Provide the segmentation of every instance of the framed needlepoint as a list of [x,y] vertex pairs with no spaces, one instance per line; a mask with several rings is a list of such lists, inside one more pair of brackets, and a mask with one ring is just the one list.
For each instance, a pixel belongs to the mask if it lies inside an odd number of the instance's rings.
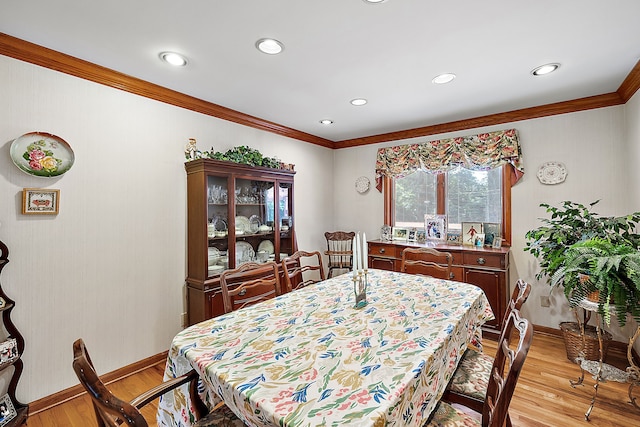
[[60,190],[54,189],[23,188],[22,207],[22,214],[50,214],[55,215],[59,213],[59,202]]

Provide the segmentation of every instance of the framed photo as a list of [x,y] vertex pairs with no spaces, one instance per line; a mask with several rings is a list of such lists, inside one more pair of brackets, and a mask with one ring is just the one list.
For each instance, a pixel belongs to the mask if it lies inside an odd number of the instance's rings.
[[416,232],[416,242],[419,243],[425,243],[426,241],[426,230],[424,229],[418,229]]
[[483,247],[484,245],[485,238],[485,234],[483,233],[477,233],[474,237],[473,245],[477,247]]
[[59,204],[60,190],[54,189],[23,188],[22,207],[22,214],[48,214],[57,215],[59,211]]
[[415,242],[416,240],[416,234],[417,230],[416,228],[412,228],[408,230],[407,242]]
[[467,245],[474,246],[476,239],[476,234],[484,234],[483,227],[483,223],[473,222],[462,222],[462,244]]
[[392,230],[392,240],[396,241],[406,241],[408,236],[408,230],[407,228],[397,227],[393,227]]
[[0,399],[0,426],[4,426],[16,417],[17,413],[10,398],[8,394],[4,394]]
[[446,215],[430,215],[426,214],[425,217],[425,224],[426,236],[428,240],[445,241],[446,235]]
[[502,239],[498,237],[497,237],[495,238],[494,239],[492,245],[493,248],[498,249],[501,247],[502,243]]
[[460,232],[454,232],[456,231],[452,232],[447,232],[446,237],[446,242],[447,244],[458,245],[462,244]]
[[496,238],[501,238],[501,225],[498,223],[483,223],[483,230],[485,237],[484,245],[491,246]]
[[0,343],[0,366],[10,362],[18,358],[18,353],[17,342],[15,338],[10,338]]

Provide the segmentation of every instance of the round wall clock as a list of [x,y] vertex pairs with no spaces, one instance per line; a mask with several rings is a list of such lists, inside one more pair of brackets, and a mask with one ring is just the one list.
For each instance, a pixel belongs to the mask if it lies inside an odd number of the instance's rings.
[[540,166],[537,173],[537,177],[542,184],[552,185],[561,183],[565,181],[567,175],[567,171],[565,165],[559,162],[546,162]]
[[370,185],[370,180],[365,176],[361,176],[356,179],[355,184],[356,191],[361,194],[366,192],[369,189]]

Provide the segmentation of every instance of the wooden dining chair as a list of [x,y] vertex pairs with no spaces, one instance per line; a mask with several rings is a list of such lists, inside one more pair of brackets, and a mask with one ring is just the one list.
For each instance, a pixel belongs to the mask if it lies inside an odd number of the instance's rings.
[[420,274],[442,279],[451,279],[451,272],[453,257],[451,253],[437,250],[433,248],[425,247],[419,248],[407,248],[403,250],[402,257],[401,272],[412,274]]
[[[486,399],[491,372],[496,357],[487,354],[473,349],[467,349],[464,354],[452,377],[443,397],[445,401],[461,404],[476,411],[481,412]],[[531,285],[520,278],[517,282],[506,310],[499,342],[503,342],[506,337],[510,336],[514,325],[508,321],[511,312],[520,310],[528,298],[531,291]],[[511,420],[507,413],[507,426],[511,426]],[[501,350],[499,344],[497,352]]]
[[325,280],[324,268],[323,267],[322,256],[319,251],[309,252],[299,250],[290,256],[283,259],[282,264],[287,291],[296,290],[321,281]]
[[[192,370],[187,374],[163,383],[157,386],[128,402],[120,399],[111,393],[97,374],[83,340],[78,338],[73,344],[74,357],[73,362],[73,368],[81,384],[91,398],[97,421],[97,427],[116,427],[121,425],[143,427],[149,427],[148,423],[140,412],[141,408],[167,393],[184,384],[189,384],[189,394],[194,407],[197,421],[191,425],[197,427],[229,426],[240,427],[244,425],[240,419],[223,403],[219,404],[214,410],[209,412],[197,393],[197,385],[199,377],[196,371]],[[156,425],[155,421],[152,425]]]
[[224,307],[225,313],[227,313],[281,295],[280,274],[279,276],[278,265],[273,261],[265,263],[259,263],[251,262],[243,264],[239,268],[224,271],[220,277],[220,282],[222,290]]
[[498,350],[490,370],[489,380],[483,405],[480,411],[481,415],[480,420],[467,411],[455,407],[443,400],[440,401],[430,420],[426,425],[430,427],[468,426],[495,427],[502,427],[511,424],[508,414],[508,409],[521,371],[533,339],[533,328],[529,321],[521,317],[518,309],[510,311],[506,321],[508,328],[514,334],[503,335],[498,344]]
[[342,269],[351,270],[353,261],[353,251],[352,244],[355,236],[355,232],[334,231],[336,232],[325,232],[325,236],[327,243],[327,250],[324,254],[328,256],[328,278],[333,277],[334,270]]

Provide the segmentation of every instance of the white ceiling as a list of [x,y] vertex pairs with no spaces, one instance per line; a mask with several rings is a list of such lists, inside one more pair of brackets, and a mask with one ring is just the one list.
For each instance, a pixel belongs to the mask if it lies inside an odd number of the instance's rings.
[[[640,0],[544,0],[532,1],[496,0],[476,1],[390,0],[376,5],[360,0],[118,0],[98,1],[76,0],[2,0],[0,7],[0,32],[256,117],[334,141],[398,131],[617,91],[640,57]],[[268,56],[255,49],[255,42],[262,37],[274,37],[286,45],[283,54]],[[173,68],[157,59],[160,51],[181,52],[189,58],[188,67]],[[529,72],[536,66],[551,62],[562,63],[557,73],[535,78]],[[454,72],[458,78],[446,85],[432,85],[431,79],[442,72]],[[359,96],[370,100],[366,106],[354,107],[348,101]],[[318,123],[326,117],[336,122],[329,126]]]

